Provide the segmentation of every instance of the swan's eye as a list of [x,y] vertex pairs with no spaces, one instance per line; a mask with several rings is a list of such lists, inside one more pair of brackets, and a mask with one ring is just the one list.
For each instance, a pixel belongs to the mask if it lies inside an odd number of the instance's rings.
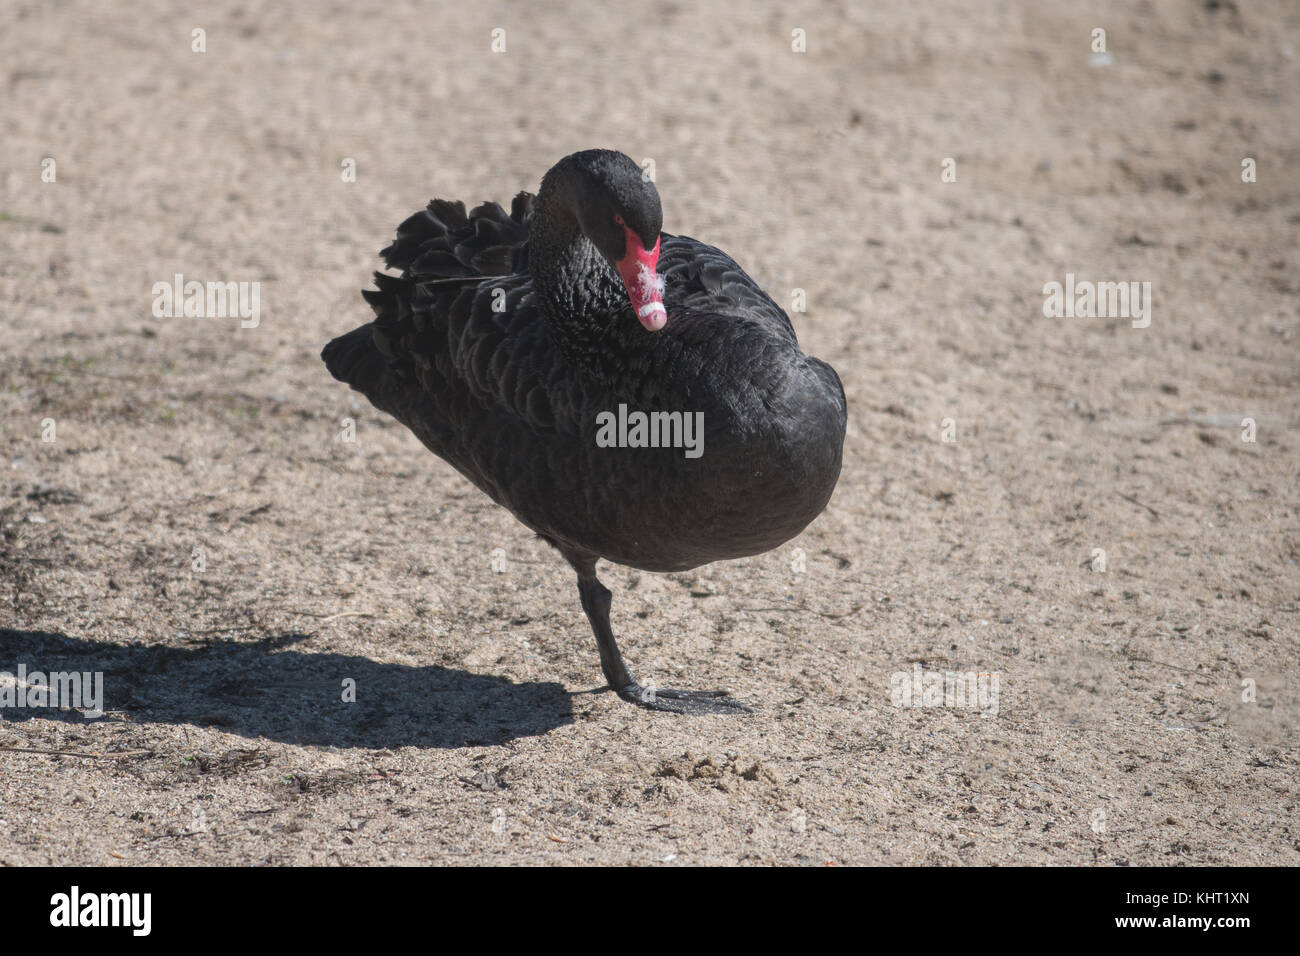
[[619,214],[615,214],[614,220],[616,224],[620,225],[624,225],[624,221],[623,217]]

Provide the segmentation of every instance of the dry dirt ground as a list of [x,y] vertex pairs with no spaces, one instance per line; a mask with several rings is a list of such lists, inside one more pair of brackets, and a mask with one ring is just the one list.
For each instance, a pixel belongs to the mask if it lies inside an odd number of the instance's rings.
[[[0,671],[103,671],[105,717],[11,707],[0,712],[0,863],[1214,864],[1297,864],[1300,340],[1299,15],[1291,2],[1168,0],[1122,3],[757,4],[617,7],[606,4],[225,3],[180,13],[167,3],[20,2],[0,10]],[[830,509],[794,543],[762,557],[663,576],[604,566],[624,650],[641,675],[661,685],[724,686],[756,708],[752,717],[688,719],[640,711],[606,692],[568,567],[509,516],[324,371],[321,344],[369,317],[358,296],[396,224],[432,196],[507,200],[567,152],[599,144],[653,161],[668,228],[726,248],[785,305],[807,295],[794,320],[805,349],[838,368],[851,405],[843,474]],[[153,283],[186,279],[260,283],[260,320],[154,316]],[[1045,318],[1043,286],[1078,280],[1151,282],[1151,318]],[[894,707],[890,676],[923,671],[998,675],[997,713],[954,706]]]

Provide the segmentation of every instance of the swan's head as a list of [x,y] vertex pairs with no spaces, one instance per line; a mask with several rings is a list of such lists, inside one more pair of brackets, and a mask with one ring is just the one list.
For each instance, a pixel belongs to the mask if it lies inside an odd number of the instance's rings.
[[664,281],[657,271],[662,220],[660,199],[654,184],[636,163],[624,154],[607,150],[590,150],[570,157],[582,172],[576,199],[578,222],[584,234],[617,271],[625,286],[634,312],[646,330],[657,331],[665,326],[668,316],[662,300]]

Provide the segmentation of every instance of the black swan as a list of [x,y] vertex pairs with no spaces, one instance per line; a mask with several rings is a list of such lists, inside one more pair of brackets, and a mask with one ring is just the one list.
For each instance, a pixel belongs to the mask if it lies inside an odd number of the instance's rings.
[[483,203],[466,215],[463,203],[436,200],[401,224],[382,257],[401,277],[375,273],[378,290],[364,292],[376,320],[329,342],[321,355],[330,372],[409,428],[429,448],[560,552],[577,572],[580,601],[596,636],[604,677],[621,698],[651,709],[685,714],[748,711],[724,692],[646,688],[637,683],[619,652],[609,622],[611,595],[595,576],[598,558],[657,573],[767,552],[797,535],[825,508],[839,476],[847,408],[841,382],[831,366],[802,354],[788,316],[730,257],[705,243],[663,232],[659,193],[634,162],[620,152],[596,149],[569,154],[547,173],[536,196],[519,193],[508,216],[497,203]]

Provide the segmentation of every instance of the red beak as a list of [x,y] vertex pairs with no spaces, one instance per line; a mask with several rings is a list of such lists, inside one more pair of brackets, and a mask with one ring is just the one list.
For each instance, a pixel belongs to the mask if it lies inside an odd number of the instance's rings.
[[663,280],[656,272],[660,242],[657,237],[653,249],[646,249],[640,238],[631,228],[624,226],[626,237],[626,252],[624,257],[617,265],[617,270],[625,285],[634,310],[643,326],[650,332],[661,330],[667,322],[668,316],[662,300]]

